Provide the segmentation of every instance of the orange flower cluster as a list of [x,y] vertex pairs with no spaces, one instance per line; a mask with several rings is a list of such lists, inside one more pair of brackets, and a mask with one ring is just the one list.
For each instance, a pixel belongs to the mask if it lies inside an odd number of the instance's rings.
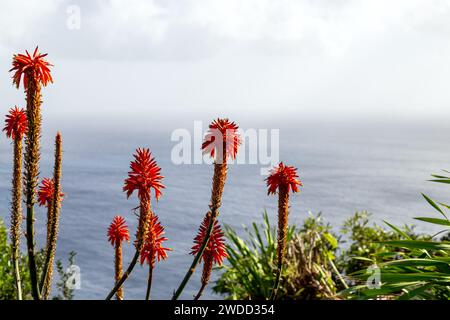
[[38,52],[38,48],[37,46],[32,56],[26,50],[26,54],[15,54],[13,57],[13,68],[8,71],[14,71],[13,82],[18,89],[23,76],[23,85],[26,90],[31,79],[39,82],[45,86],[49,83],[53,81],[49,67],[54,66],[48,62],[44,59],[48,54],[41,54]]
[[241,140],[237,125],[233,122],[231,122],[227,119],[216,119],[209,125],[209,129],[205,136],[204,141],[202,144],[203,153],[205,154],[209,153],[212,158],[214,158],[216,154],[221,155],[225,152],[225,157],[230,157],[235,160],[237,154],[239,145],[241,144]]
[[6,115],[5,124],[3,131],[5,131],[8,138],[12,138],[13,140],[20,139],[26,134],[27,130],[27,120],[26,113],[24,109],[20,109],[16,106],[10,109],[8,115]]
[[[227,252],[226,254],[224,235],[219,224],[217,220],[216,220],[213,227],[210,238],[206,246],[203,254],[202,259],[212,258],[213,261],[219,265],[221,265],[224,259],[228,257]],[[194,245],[192,248],[191,254],[193,255],[197,254],[200,249],[203,242],[205,240],[206,232],[210,222],[210,218],[208,214],[203,220],[197,235],[194,239]]]
[[125,219],[121,216],[115,216],[107,231],[108,241],[114,246],[124,241],[129,241],[130,239],[127,225]]
[[[54,185],[54,180],[51,178],[45,178],[41,181],[41,185],[39,186],[38,195],[38,201],[40,206],[49,206],[52,201],[53,201]],[[60,198],[64,197],[64,193],[60,192]]]
[[277,190],[281,186],[287,188],[287,192],[297,192],[299,191],[298,187],[303,185],[302,184],[297,174],[297,169],[291,166],[285,166],[281,161],[279,166],[272,169],[269,176],[266,180],[268,188],[268,194],[275,194]]
[[165,188],[161,181],[163,177],[160,173],[160,168],[156,163],[155,159],[151,157],[150,149],[144,149],[138,148],[134,155],[135,161],[132,161],[130,165],[131,171],[129,171],[123,190],[129,198],[135,190],[138,190],[138,195],[141,200],[149,200],[150,194],[150,189],[154,190],[156,199],[158,200],[162,194],[161,189]]
[[159,221],[157,216],[153,215],[151,218],[150,225],[146,239],[142,250],[140,256],[140,263],[142,264],[145,262],[153,268],[156,261],[167,260],[167,251],[173,251],[169,248],[163,247],[163,243],[169,239],[164,236],[165,232],[163,227]]

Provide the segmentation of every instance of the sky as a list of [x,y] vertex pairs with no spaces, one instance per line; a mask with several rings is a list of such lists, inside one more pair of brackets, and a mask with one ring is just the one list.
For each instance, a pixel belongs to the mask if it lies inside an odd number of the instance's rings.
[[0,4],[0,95],[5,109],[14,104],[23,104],[23,92],[12,87],[9,70],[13,53],[33,50],[36,44],[54,65],[53,74],[55,82],[43,90],[45,110],[49,117],[71,119],[80,118],[98,123],[107,118],[142,122],[152,119],[155,126],[179,119],[192,121],[220,116],[242,119],[264,119],[285,118],[294,121],[299,118],[340,119],[360,118],[389,120],[434,118],[442,119],[450,115],[450,94],[448,78],[450,74],[450,1],[426,0],[198,0],[136,0],[132,1],[96,0],[77,1],[55,0],[26,1],[2,0]]

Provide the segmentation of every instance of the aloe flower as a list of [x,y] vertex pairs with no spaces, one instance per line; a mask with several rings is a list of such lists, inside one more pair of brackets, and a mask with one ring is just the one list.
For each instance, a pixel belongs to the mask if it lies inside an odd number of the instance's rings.
[[[212,270],[214,264],[222,265],[224,259],[228,257],[225,247],[225,242],[224,235],[217,220],[214,223],[213,229],[211,233],[210,238],[205,248],[202,256],[203,264],[203,268],[201,282],[201,287],[194,300],[198,300],[209,282]],[[197,235],[194,239],[194,245],[192,248],[191,254],[195,255],[199,252],[206,237],[207,231],[210,221],[210,217],[208,214],[202,222]]]
[[[130,240],[128,229],[125,219],[121,216],[114,216],[113,220],[108,229],[107,233],[109,242],[112,244],[115,249],[115,260],[114,258],[115,266],[115,278],[116,284],[122,276],[122,242]],[[123,300],[123,288],[119,288],[116,293],[116,300]]]
[[153,214],[151,207],[151,190],[153,190],[157,201],[162,195],[162,189],[165,188],[162,182],[163,177],[160,173],[161,170],[152,156],[149,149],[145,149],[138,148],[134,155],[134,159],[130,164],[130,170],[124,184],[123,189],[128,199],[136,190],[139,200],[139,217],[138,226],[136,234],[135,245],[136,250],[134,256],[127,269],[105,299],[110,300],[114,294],[123,284],[126,280],[136,264],[143,249]]
[[6,133],[7,137],[12,139],[14,144],[13,165],[12,192],[11,224],[10,229],[12,257],[14,272],[14,276],[16,287],[17,299],[22,301],[22,296],[21,279],[19,269],[20,246],[20,242],[22,218],[22,209],[21,205],[22,201],[22,139],[27,130],[27,123],[26,114],[24,109],[20,109],[17,107],[9,109],[9,113],[6,117],[4,130]]
[[22,77],[23,79],[23,85],[26,91],[27,90],[37,84],[33,83],[35,82],[39,83],[46,87],[48,83],[52,83],[53,81],[49,67],[54,66],[48,62],[43,58],[47,56],[47,54],[40,54],[38,51],[38,47],[36,47],[32,56],[26,50],[26,54],[17,54],[13,56],[13,67],[10,71],[14,71],[13,80],[14,85],[19,88]]
[[208,152],[214,160],[214,170],[210,208],[213,220],[217,217],[219,208],[221,205],[222,196],[227,174],[227,158],[235,159],[237,154],[238,148],[241,143],[241,139],[238,130],[238,126],[233,122],[231,122],[227,119],[217,119],[212,122],[209,127],[209,130],[205,136],[202,146],[203,151],[206,155]]
[[23,137],[27,131],[27,119],[25,110],[22,108],[19,109],[16,105],[15,107],[10,109],[8,114],[6,115],[4,131],[6,132],[6,136],[14,141],[21,141]]
[[274,194],[278,191],[278,229],[277,262],[277,267],[276,278],[271,298],[275,300],[279,285],[284,258],[287,242],[288,223],[289,205],[289,192],[293,192],[295,193],[299,191],[299,186],[303,186],[301,182],[298,178],[297,169],[291,166],[285,166],[281,161],[278,167],[271,170],[270,174],[266,180],[268,188],[268,194]]
[[216,119],[210,125],[202,146],[203,152],[210,155],[214,160],[214,172],[212,186],[211,198],[209,207],[210,211],[205,215],[210,217],[209,224],[205,232],[204,240],[194,258],[194,259],[185,276],[172,298],[174,300],[178,299],[188,281],[194,272],[196,267],[200,260],[207,246],[210,237],[213,230],[213,226],[219,214],[219,209],[221,205],[223,192],[227,175],[227,158],[235,159],[238,151],[238,148],[241,143],[241,138],[238,130],[238,126],[233,122],[231,122],[227,119]]
[[37,271],[35,257],[34,228],[34,207],[36,195],[36,188],[38,183],[40,150],[41,118],[41,86],[47,86],[47,84],[53,81],[50,71],[51,64],[44,59],[47,54],[39,54],[37,46],[32,56],[26,50],[26,54],[15,54],[13,57],[12,68],[9,72],[14,72],[13,77],[13,83],[18,89],[22,79],[26,95],[26,100],[27,104],[26,108],[28,127],[26,138],[25,167],[24,177],[25,183],[25,190],[27,213],[27,231],[26,229],[29,266],[31,285],[33,298],[37,300],[40,299],[37,277]]
[[47,239],[45,260],[39,286],[42,299],[48,299],[52,286],[53,270],[53,266],[55,258],[59,226],[61,202],[64,195],[61,190],[62,158],[62,138],[60,133],[58,132],[55,138],[54,170],[53,179],[46,179],[38,192],[40,204],[46,204],[48,209],[47,232]]
[[150,150],[138,148],[134,156],[135,160],[131,162],[130,166],[131,170],[128,174],[128,177],[125,181],[123,191],[126,192],[128,198],[132,195],[134,191],[137,191],[140,204],[139,209],[140,207],[139,221],[135,244],[137,250],[140,252],[144,243],[144,238],[148,229],[148,224],[152,215],[151,206],[151,189],[154,190],[156,200],[158,200],[162,194],[161,189],[164,188],[161,182],[163,178],[160,174],[160,169],[156,163],[155,159],[151,157]]
[[[45,206],[47,209],[47,247],[50,242],[51,225],[52,219],[52,208],[54,189],[54,182],[53,178],[43,178],[40,185],[38,189],[38,200],[39,206]],[[65,196],[61,191],[60,194],[61,199]]]
[[164,227],[160,223],[156,215],[152,215],[149,224],[149,228],[145,240],[143,248],[140,254],[140,260],[141,266],[145,261],[149,267],[149,271],[147,285],[146,300],[150,300],[150,296],[153,274],[153,270],[155,266],[156,261],[167,260],[167,251],[172,251],[172,249],[163,246],[163,242],[169,240],[163,235],[165,234]]

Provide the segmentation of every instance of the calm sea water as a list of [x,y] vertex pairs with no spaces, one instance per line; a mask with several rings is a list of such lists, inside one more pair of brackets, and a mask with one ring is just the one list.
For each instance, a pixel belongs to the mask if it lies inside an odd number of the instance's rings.
[[[81,269],[81,289],[75,292],[76,299],[103,299],[113,284],[113,249],[106,239],[106,229],[114,215],[120,214],[125,216],[134,233],[137,219],[130,210],[138,205],[136,197],[127,199],[121,190],[134,149],[139,146],[149,146],[155,155],[165,177],[166,188],[164,195],[154,208],[167,232],[168,245],[174,249],[167,261],[158,264],[154,274],[153,298],[168,299],[184,274],[192,258],[188,253],[199,224],[208,207],[213,167],[208,164],[175,166],[170,159],[170,150],[175,143],[170,141],[171,128],[164,130],[141,129],[132,131],[122,130],[112,126],[96,131],[89,129],[78,131],[68,126],[63,131],[64,145],[63,184],[66,195],[63,205],[57,255],[65,261],[70,251],[77,251],[76,263]],[[320,212],[338,231],[341,223],[357,210],[369,210],[377,223],[384,219],[396,224],[413,223],[412,217],[435,214],[421,197],[421,191],[443,201],[448,200],[450,192],[448,187],[426,182],[430,174],[446,168],[450,170],[450,126],[406,124],[400,125],[395,123],[382,125],[358,123],[335,124],[315,122],[280,129],[280,157],[299,168],[304,187],[301,193],[291,197],[291,222],[300,223],[311,212]],[[231,165],[221,211],[221,221],[234,227],[243,235],[242,225],[261,220],[262,212],[266,209],[274,222],[276,213],[276,197],[268,197],[259,165]],[[11,146],[4,137],[0,139],[0,216],[8,220],[10,195]],[[137,266],[125,287],[125,297],[139,299],[145,296],[147,267]],[[41,171],[43,177],[51,175],[51,136],[48,130],[44,132]],[[45,210],[40,207],[36,213],[38,245],[43,245]],[[199,286],[199,271],[184,292],[184,298],[191,298]],[[131,244],[124,247],[125,263],[131,259],[133,248]],[[425,224],[416,223],[418,231],[435,231]],[[216,299],[221,298],[209,291],[205,297]]]

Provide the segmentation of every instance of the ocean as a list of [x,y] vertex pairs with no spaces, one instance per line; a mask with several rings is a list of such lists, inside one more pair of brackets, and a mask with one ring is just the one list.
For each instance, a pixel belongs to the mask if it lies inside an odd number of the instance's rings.
[[[107,240],[106,231],[114,215],[124,215],[133,235],[137,220],[131,209],[138,205],[136,195],[127,200],[122,188],[134,150],[138,147],[149,147],[161,168],[166,188],[159,202],[153,201],[153,209],[166,229],[167,245],[173,249],[167,261],[159,262],[155,268],[152,297],[156,299],[169,299],[184,275],[192,259],[189,252],[199,225],[208,208],[213,168],[210,164],[192,164],[174,165],[171,160],[171,150],[177,142],[171,141],[171,126],[157,130],[144,126],[130,130],[103,124],[99,130],[86,125],[77,128],[68,124],[62,127],[64,149],[63,162],[63,190],[66,195],[62,207],[57,257],[66,263],[70,251],[77,252],[75,264],[81,269],[81,288],[75,291],[75,299],[103,299],[112,287],[114,280],[113,258],[114,250]],[[290,223],[299,224],[308,214],[321,212],[337,233],[343,221],[358,210],[367,210],[373,214],[373,220],[378,223],[386,220],[400,226],[406,223],[417,225],[416,230],[422,232],[439,231],[425,223],[414,222],[413,217],[437,215],[421,196],[421,192],[444,202],[449,199],[450,191],[448,186],[427,182],[431,173],[439,173],[441,169],[450,169],[450,125],[427,121],[378,123],[359,121],[336,122],[304,121],[280,127],[280,160],[297,167],[304,186],[300,193],[291,196]],[[243,225],[262,221],[262,213],[266,210],[274,224],[276,219],[276,196],[268,196],[261,168],[267,165],[253,164],[232,164],[229,169],[220,216],[221,223],[235,227],[240,235],[245,236]],[[12,145],[3,136],[0,140],[0,216],[8,223],[9,213]],[[125,286],[125,298],[142,300],[145,296],[147,267],[138,265]],[[51,176],[52,166],[52,135],[49,127],[44,127],[41,168],[41,177]],[[37,208],[37,246],[44,246],[45,208]],[[190,299],[199,287],[200,267],[184,292],[182,298]],[[131,243],[124,246],[124,264],[131,260],[134,248]],[[221,299],[208,289],[204,298]]]

